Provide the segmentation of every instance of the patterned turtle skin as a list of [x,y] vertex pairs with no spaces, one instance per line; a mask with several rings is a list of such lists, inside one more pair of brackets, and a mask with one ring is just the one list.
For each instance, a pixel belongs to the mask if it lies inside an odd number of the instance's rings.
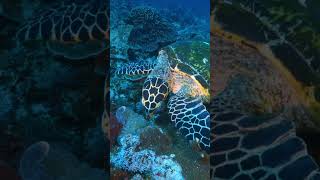
[[71,60],[80,60],[99,55],[108,48],[109,32],[109,16],[108,11],[109,4],[107,0],[93,0],[80,2],[84,0],[67,0],[50,8],[34,13],[33,17],[29,19],[26,23],[21,26],[16,35],[16,39],[19,45],[28,42],[38,41],[45,42],[48,49],[52,54],[59,55]]
[[108,39],[109,33],[109,25],[108,6],[107,1],[96,0],[94,1],[87,1],[87,3],[82,4],[76,3],[72,1],[67,1],[63,3],[46,10],[40,12],[22,26],[17,33],[17,38],[19,41],[38,40],[44,40],[57,41],[67,43],[74,43],[83,41],[98,40],[103,40]]
[[[236,180],[240,179],[251,180],[276,180],[280,179],[285,180],[320,179],[320,174],[318,165],[308,153],[306,145],[303,140],[296,135],[294,122],[284,111],[271,111],[267,113],[263,113],[249,110],[258,107],[250,105],[251,101],[243,101],[242,97],[247,96],[253,91],[248,90],[242,92],[243,81],[240,83],[233,83],[242,79],[238,77],[253,75],[258,76],[252,79],[260,79],[263,74],[248,73],[244,73],[246,69],[239,66],[239,59],[245,59],[246,63],[252,65],[259,60],[258,56],[253,51],[249,51],[243,46],[235,45],[226,38],[222,38],[218,35],[211,33],[211,40],[216,44],[211,50],[213,64],[212,68],[211,91],[212,99],[210,102],[211,129],[210,142],[210,179],[214,180],[229,179]],[[269,74],[272,77],[279,77],[274,72]],[[230,75],[230,71],[234,69],[237,74]],[[256,67],[265,68],[268,66],[264,64]],[[270,87],[276,89],[276,83]],[[246,88],[254,89],[246,84]],[[267,86],[263,86],[267,90],[271,91]],[[278,98],[285,99],[283,95]],[[262,85],[268,83],[265,81]],[[250,61],[251,57],[254,61]],[[273,82],[277,81],[273,79]]]
[[148,78],[144,83],[142,93],[142,103],[146,109],[148,113],[149,114],[153,113],[156,109],[160,107],[162,101],[168,96],[169,92],[169,84],[165,81],[163,79],[156,77],[152,77],[154,78]]
[[[167,105],[171,121],[174,122],[175,126],[180,132],[184,136],[191,141],[196,141],[202,150],[209,151],[210,141],[209,137],[210,135],[210,117],[205,105],[203,104],[208,102],[209,98],[209,85],[205,79],[197,72],[197,70],[190,65],[180,60],[174,52],[172,47],[170,46],[160,50],[156,61],[156,65],[151,65],[147,66],[149,75],[145,80],[142,89],[142,99],[141,101],[146,110],[148,116],[151,117],[160,108],[169,95],[170,97]],[[134,70],[134,72],[126,71],[123,69],[128,69],[128,66],[124,66],[124,68],[120,68],[116,72],[136,74],[141,70],[134,67],[129,68]]]
[[[169,57],[165,50],[161,50],[157,58],[157,64],[146,79],[143,86],[142,93],[142,102],[148,113],[152,113],[161,106],[162,103],[170,93],[174,94],[170,98],[168,104],[169,113],[171,120],[183,135],[189,140],[198,142],[200,146],[203,150],[209,150],[210,142],[209,136],[210,132],[210,118],[209,114],[202,102],[207,99],[209,94],[208,91],[209,85],[200,84],[207,81],[201,81],[201,83],[197,80],[199,75],[192,67],[184,63],[175,57],[171,56]],[[188,68],[180,68],[180,66]]]
[[[34,14],[34,17],[25,22],[16,33],[16,40],[22,43],[37,40],[47,42],[56,42],[61,44],[76,45],[81,45],[90,42],[98,41],[108,45],[109,39],[109,0],[91,0],[87,1],[77,0],[67,0],[60,4],[57,4],[48,9],[41,10]],[[109,69],[105,69],[105,73],[104,106],[104,111],[102,116],[101,127],[107,139],[109,135],[109,90]],[[82,50],[85,55],[78,58],[85,58],[91,56],[91,52],[86,50],[91,44],[87,44]],[[107,53],[104,57],[104,61],[108,61]],[[64,56],[70,60],[74,57]],[[101,48],[104,49],[109,48],[106,46]],[[77,49],[75,53],[80,53]],[[102,51],[98,51],[97,53],[102,53]]]
[[320,179],[320,173],[318,165],[308,153],[306,146],[303,140],[296,136],[295,127],[292,121],[281,115],[277,115],[260,117],[246,114],[240,111],[241,107],[237,107],[236,99],[230,98],[230,90],[227,89],[212,99],[210,106],[210,110],[212,129],[211,128],[210,161],[211,169],[210,171],[211,179],[246,179],[250,180],[263,179],[282,179],[286,180],[315,179]]
[[117,69],[115,73],[118,75],[126,75],[130,76],[141,75],[146,75],[150,74],[150,73],[154,67],[155,67],[156,63],[136,62],[138,63],[133,62],[135,63],[130,63]]

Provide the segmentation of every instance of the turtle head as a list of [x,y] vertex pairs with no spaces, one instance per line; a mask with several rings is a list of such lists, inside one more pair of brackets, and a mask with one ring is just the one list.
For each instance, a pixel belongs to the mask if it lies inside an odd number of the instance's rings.
[[158,77],[150,77],[145,80],[142,91],[142,103],[146,110],[148,117],[150,117],[154,114],[155,110],[159,108],[160,107],[162,102],[167,96],[169,92],[169,87],[167,82],[162,79]]

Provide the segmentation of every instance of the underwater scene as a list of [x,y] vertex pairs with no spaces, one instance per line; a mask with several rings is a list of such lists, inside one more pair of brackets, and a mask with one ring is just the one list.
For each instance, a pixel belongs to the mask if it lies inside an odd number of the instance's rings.
[[103,114],[107,114],[105,110],[105,83],[109,67],[107,63],[109,43],[109,2],[105,0],[51,0],[2,0],[0,4],[0,180],[103,180],[108,179],[108,162],[109,143]]
[[212,74],[211,83],[211,101],[210,108],[212,129],[211,144],[211,179],[253,179],[316,180],[320,179],[320,148],[319,144],[320,132],[319,66],[320,60],[320,33],[319,15],[320,2],[315,0],[214,0],[211,3],[211,70]]
[[238,180],[320,180],[320,33],[320,2],[316,0],[210,0],[133,0],[0,0],[0,180],[90,180],[123,179],[140,180],[145,179]]
[[109,124],[110,130],[110,169],[111,179],[210,179],[209,153],[210,149],[210,117],[208,109],[210,98],[209,88],[210,76],[210,2],[205,0],[200,1],[202,2],[177,0],[171,1],[139,0],[126,1],[122,0],[111,0],[110,5],[110,120]]

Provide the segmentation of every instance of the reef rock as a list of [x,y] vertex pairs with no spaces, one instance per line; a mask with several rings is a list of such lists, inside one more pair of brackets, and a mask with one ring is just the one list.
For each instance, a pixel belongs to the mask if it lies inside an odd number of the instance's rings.
[[147,122],[142,115],[136,113],[132,110],[131,109],[124,106],[121,107],[117,109],[116,114],[117,121],[124,125],[122,130],[121,133],[122,135],[129,134],[137,134],[147,126]]

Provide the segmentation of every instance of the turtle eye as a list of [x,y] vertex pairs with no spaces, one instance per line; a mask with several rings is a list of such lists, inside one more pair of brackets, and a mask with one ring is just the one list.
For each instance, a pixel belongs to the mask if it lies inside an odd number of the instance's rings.
[[148,114],[149,113],[153,113],[159,106],[160,108],[161,103],[166,97],[168,94],[169,89],[168,87],[168,83],[165,81],[159,78],[155,77],[151,78],[147,78],[145,82],[144,83],[142,93],[142,103],[145,108],[146,108]]

